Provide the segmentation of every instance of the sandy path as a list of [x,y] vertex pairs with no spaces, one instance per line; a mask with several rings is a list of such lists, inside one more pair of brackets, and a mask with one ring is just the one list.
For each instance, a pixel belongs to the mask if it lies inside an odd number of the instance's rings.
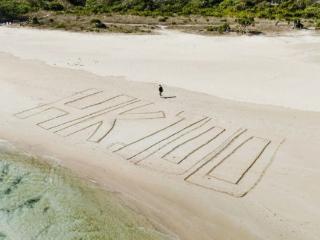
[[[320,166],[318,157],[320,140],[319,113],[296,111],[282,108],[240,103],[169,87],[166,93],[177,95],[175,99],[161,99],[155,94],[157,85],[148,83],[138,83],[114,77],[100,77],[86,72],[52,67],[36,61],[21,60],[6,54],[0,54],[0,136],[34,152],[50,156],[66,166],[112,190],[117,191],[135,207],[155,221],[160,222],[164,229],[184,239],[222,240],[227,239],[241,240],[260,239],[316,240],[320,238],[319,178]],[[213,131],[194,138],[212,127],[226,131],[216,138],[217,132]],[[233,141],[228,140],[240,129],[247,129],[244,133]],[[73,121],[85,114],[92,114],[82,122]],[[80,93],[85,95],[71,99],[57,100]],[[196,153],[183,161],[186,151]],[[50,102],[55,102],[32,110],[26,110]],[[106,110],[112,110],[99,116],[95,113]],[[193,142],[192,146],[182,145],[185,141]],[[204,147],[196,151],[195,147],[204,143]],[[213,156],[212,150],[219,151],[219,155]],[[212,164],[222,160],[219,165],[213,168]],[[103,123],[98,130],[94,128]],[[64,113],[68,114],[59,118]]]
[[307,31],[300,35],[277,37],[207,37],[166,31],[159,35],[142,36],[128,35],[101,35],[70,33],[55,31],[41,31],[26,29],[19,30],[0,27],[0,51],[10,53],[25,59],[37,59],[52,65],[85,70],[104,76],[123,76],[130,80],[144,82],[160,82],[172,86],[205,93],[233,100],[283,106],[298,109],[314,111],[320,111],[319,84],[320,74],[320,50],[319,37]]

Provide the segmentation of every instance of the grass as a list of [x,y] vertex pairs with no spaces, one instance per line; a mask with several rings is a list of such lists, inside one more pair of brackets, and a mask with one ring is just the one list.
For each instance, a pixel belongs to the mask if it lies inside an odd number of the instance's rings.
[[[272,21],[275,26],[278,23],[289,23],[288,31],[294,22],[300,21],[304,27],[310,27],[320,28],[317,24],[320,20],[320,3],[315,0],[277,0],[273,1],[249,0],[168,0],[164,1],[146,0],[132,0],[128,1],[120,0],[109,1],[93,0],[41,0],[37,1],[29,0],[0,0],[0,21],[23,21],[27,19],[31,19],[35,16],[39,18],[39,23],[35,24],[37,27],[54,28],[76,31],[105,32],[146,33],[152,32],[155,24],[168,25],[168,26],[175,25],[179,27],[180,25],[201,24],[201,19],[206,19],[210,22],[199,32],[209,33],[246,32],[250,32],[249,26],[251,26],[251,32],[260,32],[253,23],[265,20]],[[223,31],[222,24],[212,25],[211,19],[233,19],[228,23],[231,27],[230,31]],[[54,21],[49,22],[43,14],[44,12],[51,17]],[[90,24],[92,18],[100,20],[100,23]],[[116,22],[117,19],[127,19],[126,23]],[[234,20],[237,20],[237,26],[233,27]],[[25,24],[30,25],[31,21],[25,21]],[[137,24],[135,26],[129,25],[133,23]],[[179,20],[183,18],[183,23]],[[268,29],[272,28],[269,24]],[[276,32],[278,28],[274,27]]]
[[[30,17],[30,21],[21,24],[24,25],[38,28],[61,29],[69,31],[96,32],[103,32],[126,33],[143,34],[150,33],[157,27],[153,24],[149,25],[150,24],[141,23],[129,24],[130,20],[126,21],[120,21],[118,22],[110,16],[97,15],[93,16],[79,16],[70,14],[66,15],[58,13],[54,13],[45,11],[40,11]],[[36,21],[33,20],[36,19]]]

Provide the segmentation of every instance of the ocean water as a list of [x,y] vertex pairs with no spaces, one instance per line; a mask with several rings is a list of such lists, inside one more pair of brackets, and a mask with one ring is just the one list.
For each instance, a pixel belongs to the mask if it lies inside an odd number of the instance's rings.
[[136,240],[171,239],[168,235],[158,232],[146,218],[138,214],[125,205],[117,196],[83,181],[69,171],[58,166],[54,166],[36,157],[21,152],[5,143],[0,143],[0,240],[29,240],[34,239],[49,240],[72,240],[93,240],[97,239]]

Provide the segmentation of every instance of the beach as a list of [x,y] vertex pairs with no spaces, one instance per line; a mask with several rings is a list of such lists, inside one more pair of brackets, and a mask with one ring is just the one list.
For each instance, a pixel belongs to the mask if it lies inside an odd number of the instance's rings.
[[18,31],[14,28],[0,28],[0,50],[24,59],[36,59],[53,66],[57,66],[88,71],[101,76],[122,76],[128,80],[132,81],[167,84],[171,86],[208,94],[223,98],[239,101],[270,105],[284,106],[290,108],[311,111],[320,111],[320,105],[318,99],[319,84],[318,80],[320,71],[319,40],[318,34],[311,31],[294,32],[275,37],[265,36],[221,36],[211,37],[164,30],[155,35],[96,34],[86,34],[44,30],[40,31],[22,28]]
[[[222,37],[210,37],[167,31],[154,35],[88,34],[0,27],[0,136],[24,151],[41,156],[108,191],[116,193],[129,206],[152,222],[157,229],[177,239],[238,239],[276,239],[315,240],[320,238],[319,224],[320,216],[318,185],[320,168],[318,159],[320,142],[319,53],[318,36],[307,31],[299,36],[288,35],[273,37],[256,36]],[[164,84],[164,98],[158,97],[158,83]]]

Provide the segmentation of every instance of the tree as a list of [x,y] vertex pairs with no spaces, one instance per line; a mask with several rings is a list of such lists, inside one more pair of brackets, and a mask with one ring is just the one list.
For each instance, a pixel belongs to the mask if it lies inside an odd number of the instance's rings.
[[72,5],[79,6],[85,6],[86,4],[86,0],[68,0],[68,3],[69,1]]
[[1,0],[0,3],[0,21],[6,21],[21,20],[23,19],[23,15],[29,11],[30,7],[28,3],[27,2],[12,0]]

